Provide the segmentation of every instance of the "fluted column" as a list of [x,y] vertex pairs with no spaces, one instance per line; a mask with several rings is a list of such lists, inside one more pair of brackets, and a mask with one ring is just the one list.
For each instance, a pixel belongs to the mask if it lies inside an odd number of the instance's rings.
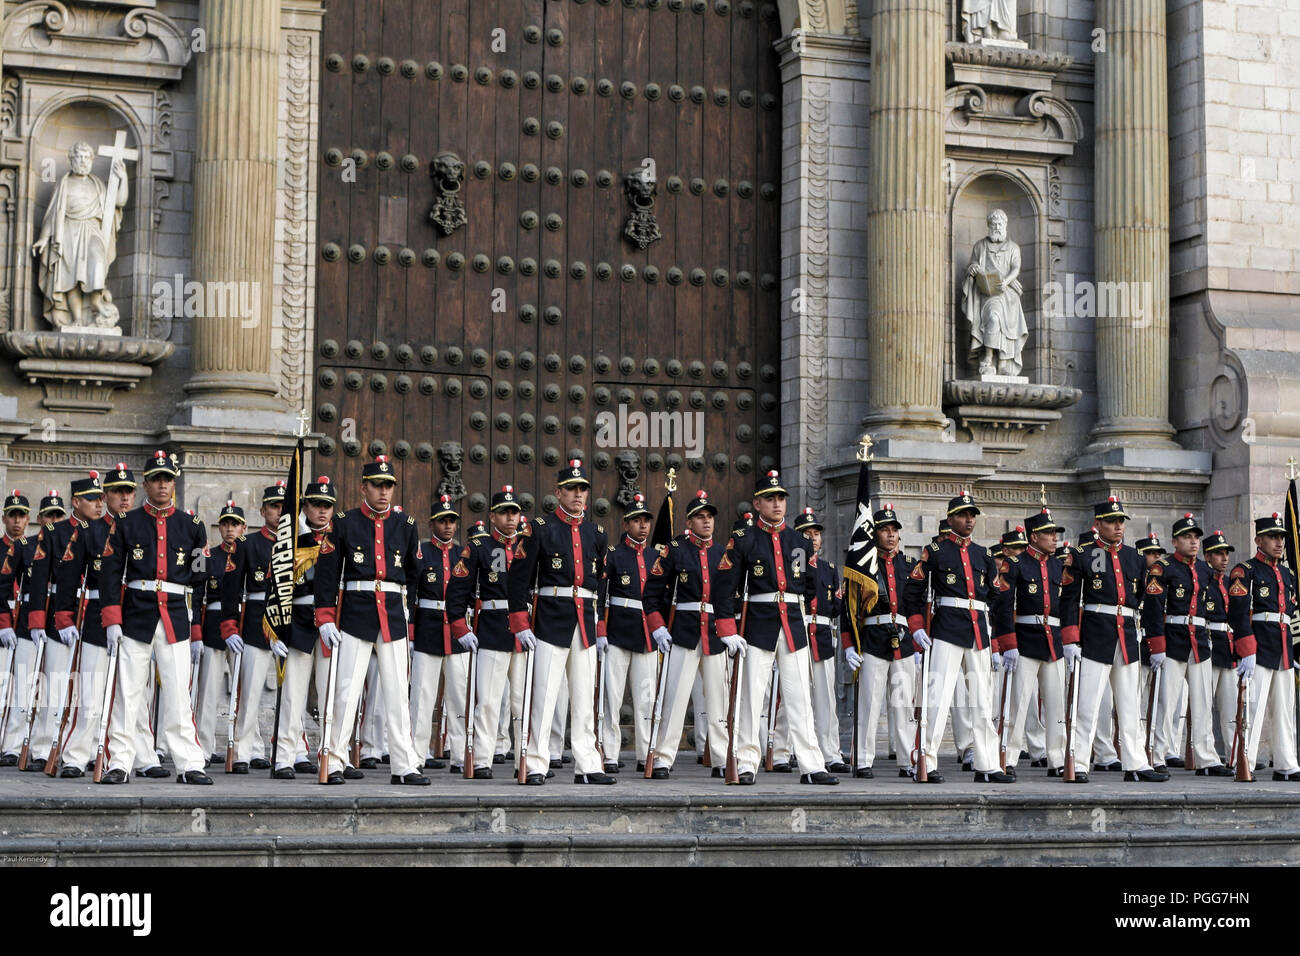
[[[199,21],[206,35],[207,52],[197,57],[197,153],[194,166],[193,273],[211,304],[216,298],[207,292],[223,283],[227,307],[194,318],[193,375],[185,387],[192,405],[280,410],[270,364],[272,321],[280,7],[278,2],[249,3],[244,0],[201,0]],[[257,302],[254,314],[246,317],[240,313],[239,303]],[[233,289],[236,305],[229,304]]]
[[1098,283],[1096,332],[1099,420],[1093,431],[1094,447],[1149,445],[1174,447],[1169,419],[1169,183],[1167,68],[1164,0],[1097,0],[1096,20],[1106,47],[1096,55],[1095,213],[1096,278]]
[[942,170],[944,155],[944,0],[876,0],[872,13],[867,244],[869,359],[868,397],[870,408],[862,424],[877,435],[939,440],[942,431],[942,396],[944,197]]

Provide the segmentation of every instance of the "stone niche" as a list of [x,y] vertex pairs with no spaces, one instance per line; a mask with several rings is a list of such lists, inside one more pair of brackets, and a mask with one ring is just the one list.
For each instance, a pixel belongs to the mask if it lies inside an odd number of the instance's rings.
[[[0,90],[0,351],[17,360],[17,372],[46,393],[42,404],[53,411],[111,412],[113,391],[134,388],[152,373],[151,366],[173,354],[169,321],[152,315],[150,293],[161,201],[176,170],[171,144],[172,102],[168,87],[178,81],[190,57],[187,35],[150,3],[79,4],[34,0],[11,10],[3,25],[4,75]],[[86,332],[60,332],[45,319],[32,246],[58,181],[68,170],[68,148],[82,140],[96,148],[112,145],[120,133],[134,156],[125,162],[129,196],[116,237],[116,257],[109,267],[107,285],[119,314],[116,327]],[[104,183],[108,180],[110,158],[96,155],[92,173]]]
[[[944,366],[944,405],[947,414],[987,451],[996,454],[1014,454],[1026,448],[1028,436],[1061,419],[1061,410],[1081,400],[1081,390],[1067,386],[1053,345],[1051,325],[1044,313],[1043,289],[1053,279],[1067,235],[1056,161],[1071,155],[1083,129],[1075,108],[1051,94],[1053,76],[1072,62],[1069,57],[1015,47],[949,43],[945,134],[949,248]],[[1022,354],[1023,368],[1018,376],[982,375],[970,358],[970,324],[963,310],[963,284],[974,244],[988,234],[987,216],[996,209],[1007,215],[1007,238],[1020,245],[1022,302],[1029,335]]]

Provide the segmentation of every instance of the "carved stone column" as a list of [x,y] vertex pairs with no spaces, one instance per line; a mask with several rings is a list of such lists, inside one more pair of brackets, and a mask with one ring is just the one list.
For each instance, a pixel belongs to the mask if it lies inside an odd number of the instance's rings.
[[1176,448],[1169,419],[1169,180],[1167,63],[1164,0],[1097,0],[1096,22],[1106,46],[1096,57],[1095,212],[1096,277],[1098,285],[1096,331],[1099,420],[1094,429],[1091,452],[1121,445]]
[[[243,293],[242,303],[257,302],[253,315],[245,317],[237,307],[194,318],[193,377],[186,385],[187,424],[217,424],[211,419],[239,408],[244,427],[272,426],[284,411],[271,371],[274,235],[276,212],[276,158],[280,35],[280,3],[249,4],[238,0],[205,0],[200,6],[201,25],[206,33],[208,52],[197,58],[197,152],[194,167],[193,276],[206,289],[217,283]],[[251,420],[242,414],[246,409],[255,415]]]
[[872,346],[868,363],[868,412],[862,425],[875,436],[940,442],[944,418],[941,410],[944,282],[944,186],[942,174],[944,155],[944,0],[876,0],[872,13],[867,243],[868,331]]

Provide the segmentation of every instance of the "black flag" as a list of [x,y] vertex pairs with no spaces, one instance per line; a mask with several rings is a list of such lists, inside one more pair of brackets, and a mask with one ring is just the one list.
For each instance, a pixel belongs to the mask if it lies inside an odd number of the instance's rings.
[[675,476],[675,470],[670,468],[665,485],[667,493],[662,503],[655,521],[650,543],[652,547],[662,554],[665,550],[674,533],[674,516],[673,493],[676,489]]
[[857,510],[844,563],[844,572],[849,619],[855,635],[855,646],[860,649],[861,643],[858,637],[859,621],[863,610],[870,610],[875,603],[879,592],[876,580],[877,560],[873,518],[870,499],[870,456],[865,452],[870,446],[869,438],[864,438],[863,450],[858,454],[861,461],[857,498]]
[[271,551],[269,590],[263,621],[263,631],[268,641],[289,641],[292,626],[293,596],[295,577],[295,547],[302,486],[301,471],[303,452],[303,438],[299,436],[292,456],[283,505]]

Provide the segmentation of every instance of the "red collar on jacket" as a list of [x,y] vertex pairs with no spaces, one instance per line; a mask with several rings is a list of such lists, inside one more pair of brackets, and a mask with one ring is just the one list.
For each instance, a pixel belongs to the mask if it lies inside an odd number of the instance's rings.
[[1261,561],[1272,567],[1277,565],[1278,561],[1257,550],[1255,557],[1256,559]]
[[625,542],[636,551],[643,552],[647,545],[648,541],[638,542],[633,539],[628,535],[625,534]]
[[494,525],[491,530],[491,537],[495,540],[501,543],[513,543],[518,537],[518,532],[517,530],[513,536],[508,537],[502,534]]
[[387,518],[393,514],[391,505],[388,510],[384,512],[376,512],[363,502],[360,508],[362,515],[371,520],[381,521]]
[[577,526],[581,524],[585,516],[581,514],[575,517],[566,512],[561,506],[557,505],[553,513],[556,518],[565,523],[571,526]]
[[703,539],[697,536],[692,531],[687,531],[687,538],[696,548],[707,548],[711,546],[713,542],[713,538]]
[[774,533],[784,529],[785,525],[784,519],[775,525],[770,524],[760,517],[757,520],[757,527],[766,533]]
[[170,517],[175,511],[175,506],[174,502],[170,504],[164,509],[159,509],[146,501],[143,506],[145,513],[152,517]]

